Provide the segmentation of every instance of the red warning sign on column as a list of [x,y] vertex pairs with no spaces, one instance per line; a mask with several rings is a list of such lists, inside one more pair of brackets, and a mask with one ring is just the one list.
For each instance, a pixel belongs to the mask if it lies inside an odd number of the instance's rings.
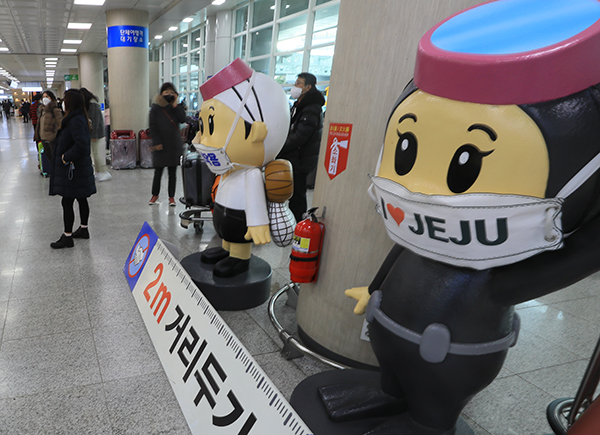
[[348,157],[352,128],[352,124],[331,123],[329,127],[325,160],[325,166],[329,177],[331,180],[346,169]]

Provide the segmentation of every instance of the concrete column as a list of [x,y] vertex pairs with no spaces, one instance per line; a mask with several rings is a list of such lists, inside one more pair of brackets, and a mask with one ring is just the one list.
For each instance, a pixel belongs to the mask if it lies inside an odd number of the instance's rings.
[[214,67],[215,73],[230,63],[230,56],[232,32],[232,18],[233,12],[230,10],[224,10],[217,13],[216,19],[215,42],[215,49],[214,55],[215,62]]
[[79,53],[79,69],[80,87],[84,87],[90,91],[90,92],[98,97],[98,100],[101,105],[104,103],[104,91],[103,68],[103,56],[99,53]]
[[149,87],[148,100],[150,105],[153,98],[159,92],[160,88],[160,62],[149,62]]
[[[336,355],[370,365],[377,365],[369,342],[360,339],[364,316],[353,315],[355,301],[344,295],[344,290],[353,287],[369,285],[392,245],[381,219],[374,210],[374,205],[367,193],[370,181],[366,174],[374,172],[383,139],[386,124],[394,103],[413,74],[418,41],[425,32],[442,19],[463,9],[478,4],[481,0],[451,0],[442,2],[438,0],[379,0],[375,2],[360,0],[345,0],[341,2],[326,121],[323,132],[313,206],[327,207],[325,236],[317,284],[302,284],[297,309],[298,326],[316,347],[324,347],[332,356]],[[353,124],[347,169],[331,181],[327,175],[324,165],[329,122]]]
[[[108,73],[110,108],[111,130],[125,129],[137,132],[148,127],[149,93],[149,64],[147,47],[118,46],[107,49],[108,57]],[[148,27],[148,11],[129,9],[115,9],[106,12],[107,27],[118,26],[131,26]]]
[[65,88],[65,84],[62,82],[58,84],[56,88],[56,94],[55,94],[57,98],[62,98],[63,95],[66,89]]
[[215,15],[207,17],[206,30],[206,43],[205,72],[207,78],[215,74],[218,70],[215,65],[216,49],[216,36],[217,18]]

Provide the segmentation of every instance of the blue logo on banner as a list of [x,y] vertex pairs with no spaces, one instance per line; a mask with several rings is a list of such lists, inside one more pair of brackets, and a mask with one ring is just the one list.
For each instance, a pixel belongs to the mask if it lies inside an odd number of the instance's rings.
[[157,241],[158,237],[149,224],[145,222],[127,259],[124,269],[125,276],[127,280],[131,290],[133,290],[149,256]]
[[107,48],[120,47],[129,47],[148,48],[148,28],[140,26],[121,25],[119,26],[114,26],[108,27],[107,36]]

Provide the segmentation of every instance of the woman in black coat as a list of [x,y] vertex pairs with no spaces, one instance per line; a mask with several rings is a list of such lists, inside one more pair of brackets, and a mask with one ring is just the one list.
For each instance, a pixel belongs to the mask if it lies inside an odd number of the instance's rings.
[[149,127],[152,140],[153,164],[155,170],[152,188],[152,197],[148,204],[154,205],[158,199],[160,191],[161,179],[164,167],[168,167],[168,184],[169,206],[175,206],[176,170],[183,152],[183,144],[179,124],[186,122],[186,115],[182,104],[177,104],[178,93],[172,83],[166,82],[161,86],[160,94],[155,97],[149,114]]
[[[87,198],[96,192],[95,182],[91,156],[90,135],[90,127],[84,104],[84,99],[79,90],[71,89],[65,93],[63,102],[65,113],[57,138],[53,155],[49,195],[62,195],[62,201],[64,225],[64,233],[58,241],[50,244],[52,248],[57,249],[74,246],[73,238],[89,238],[88,226],[89,208]],[[79,205],[81,225],[76,231],[72,232],[75,217],[73,207],[75,199]]]

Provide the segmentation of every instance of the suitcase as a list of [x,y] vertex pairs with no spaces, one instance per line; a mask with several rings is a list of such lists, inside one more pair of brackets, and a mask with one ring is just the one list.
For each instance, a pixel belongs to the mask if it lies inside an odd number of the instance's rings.
[[139,131],[140,155],[140,166],[143,168],[153,168],[153,163],[152,152],[150,148],[152,147],[152,141],[149,129]]
[[39,141],[37,144],[38,155],[40,172],[42,176],[47,177],[49,176],[51,165],[50,161],[48,157],[48,154],[44,152],[43,142]]
[[212,203],[211,195],[215,177],[198,152],[190,152],[181,157],[182,174],[185,206],[189,207],[194,206],[208,206]]
[[111,167],[114,169],[134,169],[137,164],[137,149],[136,138],[134,132],[130,130],[119,130],[111,132],[110,148],[111,152]]

